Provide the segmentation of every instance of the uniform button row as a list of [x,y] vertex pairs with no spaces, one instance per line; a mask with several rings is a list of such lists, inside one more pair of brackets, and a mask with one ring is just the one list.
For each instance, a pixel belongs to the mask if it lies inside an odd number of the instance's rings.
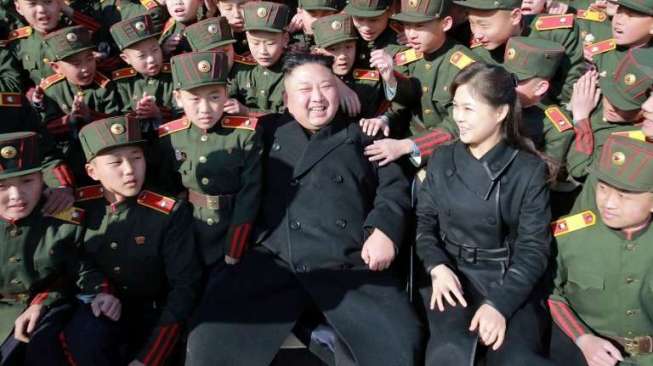
[[207,162],[207,158],[204,156],[200,156],[198,160],[199,160],[200,163],[205,163]]
[[13,256],[8,258],[9,263],[18,263],[22,260],[20,259],[22,258]]
[[296,272],[301,273],[305,273],[309,271],[310,267],[304,264],[302,264],[295,266],[295,268]]
[[290,224],[290,228],[293,230],[298,230],[302,227],[301,226],[300,222],[296,221],[292,221]]
[[341,219],[337,219],[335,222],[336,225],[342,229],[346,228],[347,224],[346,220]]

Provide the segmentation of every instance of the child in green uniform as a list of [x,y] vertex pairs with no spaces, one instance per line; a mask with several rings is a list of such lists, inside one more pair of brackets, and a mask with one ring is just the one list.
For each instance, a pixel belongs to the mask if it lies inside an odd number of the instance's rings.
[[191,50],[183,33],[184,29],[189,25],[194,23],[199,20],[198,13],[202,4],[202,0],[166,0],[165,3],[170,17],[164,26],[162,34],[159,41],[162,47],[165,56],[168,57]]
[[297,15],[302,26],[299,32],[293,33],[291,41],[291,47],[297,51],[301,50],[308,51],[312,49],[315,45],[314,32],[312,25],[317,20],[324,17],[335,14],[339,11],[339,0],[299,0],[298,4]]
[[234,47],[236,54],[244,56],[250,53],[244,29],[245,24],[244,19],[244,12],[243,7],[253,0],[218,0],[217,3],[220,15],[226,18],[232,30],[235,41]]

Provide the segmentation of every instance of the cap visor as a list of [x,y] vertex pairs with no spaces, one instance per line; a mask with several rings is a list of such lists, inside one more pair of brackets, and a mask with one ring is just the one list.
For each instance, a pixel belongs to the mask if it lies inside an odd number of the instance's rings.
[[385,13],[387,9],[376,10],[360,9],[353,6],[350,4],[345,7],[344,12],[349,15],[355,17],[371,18],[380,16]]
[[646,15],[653,15],[653,9],[649,6],[643,5],[638,3],[634,1],[623,0],[619,0],[618,3],[619,6],[627,8],[643,14]]
[[601,92],[607,99],[610,103],[620,110],[625,111],[631,111],[641,109],[641,105],[635,102],[624,94],[611,80],[607,80],[604,78],[599,81]]
[[637,187],[633,185],[624,182],[611,175],[605,173],[596,168],[596,166],[592,166],[587,170],[594,175],[600,181],[604,182],[618,189],[633,192],[649,192],[653,190],[653,187],[646,189],[642,187]]
[[187,91],[190,90],[200,87],[211,85],[223,85],[227,84],[227,83],[226,79],[225,81],[208,81],[200,82],[185,86],[178,88],[178,89]]
[[211,50],[228,45],[228,44],[232,44],[236,43],[236,40],[222,40],[224,41],[214,42],[209,44],[202,47],[197,47],[192,43],[194,42],[189,42],[194,52],[201,51],[206,51]]
[[416,15],[407,13],[399,13],[392,16],[391,19],[404,23],[422,23],[430,21],[439,18],[435,16]]
[[138,140],[136,141],[135,141],[108,146],[97,151],[94,155],[90,157],[86,157],[87,162],[91,161],[92,159],[109,151],[112,149],[129,146],[142,146],[146,144],[148,142],[145,140]]
[[321,48],[325,48],[341,43],[354,40],[358,40],[357,39],[356,37],[348,37],[346,38],[342,38],[333,40],[329,40],[329,41],[322,44],[316,44],[317,47]]
[[0,173],[0,180],[5,179],[7,179],[17,177],[31,174],[37,172],[41,171],[44,167],[36,167],[38,168],[34,168],[25,170],[16,171],[8,173]]
[[280,33],[286,31],[274,28],[268,27],[249,27],[245,26],[244,30],[247,31],[259,31],[275,33]]
[[69,57],[77,54],[84,51],[95,48],[95,45],[89,45],[89,46],[79,49],[63,54],[62,56],[57,59],[58,60],[64,60]]

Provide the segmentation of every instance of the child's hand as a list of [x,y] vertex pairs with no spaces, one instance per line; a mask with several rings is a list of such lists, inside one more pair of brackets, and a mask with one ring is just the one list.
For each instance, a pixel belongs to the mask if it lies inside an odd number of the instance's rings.
[[370,55],[370,66],[377,69],[379,72],[381,77],[384,81],[389,87],[396,87],[397,82],[396,78],[394,74],[394,62],[392,57],[388,53],[381,49],[377,49],[372,51]]
[[599,102],[601,94],[598,88],[598,73],[594,70],[590,70],[578,79],[574,85],[570,102],[574,121],[579,121],[590,117],[591,114]]
[[302,31],[303,27],[303,24],[302,19],[300,14],[295,14],[291,20],[288,26],[288,32],[291,33]]
[[162,115],[159,107],[157,106],[155,97],[147,95],[147,93],[144,93],[142,98],[137,102],[135,110],[137,118],[142,119],[156,118],[158,119],[162,117]]
[[245,115],[249,113],[249,109],[238,101],[238,100],[234,98],[230,98],[225,102],[224,107],[224,112],[228,114],[237,115]]
[[176,34],[167,38],[162,45],[162,49],[165,55],[169,55],[173,53],[177,48],[181,42],[182,38],[182,34]]
[[34,105],[41,105],[43,101],[44,97],[44,89],[39,85],[37,85],[34,89],[34,91],[32,95],[31,103]]
[[80,118],[87,121],[90,120],[90,110],[83,100],[83,93],[78,93],[74,98],[70,114],[74,118]]
[[390,129],[388,124],[385,118],[377,117],[376,118],[364,119],[360,119],[359,123],[363,132],[364,133],[369,136],[376,136],[379,131],[381,131],[385,137],[388,137],[390,133]]

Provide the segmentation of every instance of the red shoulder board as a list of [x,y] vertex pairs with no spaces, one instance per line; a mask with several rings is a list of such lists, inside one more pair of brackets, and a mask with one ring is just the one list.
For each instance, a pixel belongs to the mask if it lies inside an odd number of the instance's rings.
[[175,20],[174,18],[170,18],[165,24],[163,28],[162,35],[162,36],[166,34],[174,25],[175,24]]
[[25,27],[19,28],[10,32],[7,39],[8,42],[11,41],[18,39],[29,37],[33,32],[33,28],[31,26],[27,26]]
[[155,210],[163,213],[168,214],[172,211],[176,201],[172,198],[168,197],[146,190],[145,190],[140,193],[137,199],[138,204]]
[[395,32],[395,33],[399,34],[403,33],[404,29],[404,28],[403,24],[395,21],[390,21],[388,24],[389,28]]
[[161,72],[166,73],[170,73],[172,72],[171,68],[171,64],[169,63],[163,63],[161,68]]
[[616,42],[614,38],[606,40],[591,44],[585,46],[585,49],[593,56],[607,52],[616,49]]
[[596,222],[596,215],[592,211],[588,210],[581,213],[565,217],[552,223],[551,226],[553,234],[556,237],[575,231],[594,225]]
[[51,216],[60,220],[79,225],[82,223],[85,215],[85,211],[83,209],[72,206],[68,208],[56,213]]
[[132,67],[127,67],[114,71],[112,74],[112,78],[113,80],[117,80],[126,78],[134,76],[137,74],[136,70]]
[[558,107],[554,106],[555,107],[550,107],[545,110],[545,114],[559,132],[563,132],[568,130],[573,129],[573,125],[566,116]]
[[457,68],[461,70],[465,68],[471,64],[475,62],[476,61],[464,53],[460,51],[455,51],[450,58],[450,63],[457,67]]
[[93,186],[88,186],[77,188],[75,192],[75,196],[76,202],[78,202],[96,199],[103,197],[103,189],[102,185],[91,185]]
[[423,53],[415,50],[411,48],[401,52],[398,52],[394,57],[394,61],[397,66],[402,66],[423,58]]
[[470,49],[476,48],[482,45],[482,43],[475,38],[471,40],[470,45],[469,44]]
[[157,131],[159,137],[162,137],[178,131],[184,130],[190,127],[191,123],[186,117],[182,117],[182,118],[169,122],[160,126]]
[[257,63],[256,61],[251,54],[242,55],[234,54],[234,61],[242,64],[251,65],[256,65]]
[[551,30],[568,28],[572,28],[574,24],[574,14],[567,14],[565,15],[541,16],[536,20],[535,27],[539,31],[544,31]]
[[227,128],[238,128],[251,130],[255,130],[258,120],[258,118],[251,116],[224,116],[221,121],[221,126]]
[[151,10],[157,7],[158,5],[158,3],[154,0],[140,0],[140,2],[146,9]]
[[363,80],[371,80],[376,81],[380,80],[380,76],[378,71],[376,70],[360,69],[354,69],[352,75],[354,79]]
[[577,18],[589,21],[600,22],[604,22],[607,18],[607,14],[600,10],[591,7],[587,9],[578,9],[576,14]]
[[56,83],[60,81],[65,79],[65,76],[62,74],[53,74],[41,80],[40,85],[41,88],[45,90]]
[[99,72],[96,72],[94,79],[94,83],[95,82],[100,86],[103,88],[105,88],[111,81],[111,79],[104,75]]
[[0,106],[5,107],[20,107],[21,105],[21,94],[19,93],[0,93]]

